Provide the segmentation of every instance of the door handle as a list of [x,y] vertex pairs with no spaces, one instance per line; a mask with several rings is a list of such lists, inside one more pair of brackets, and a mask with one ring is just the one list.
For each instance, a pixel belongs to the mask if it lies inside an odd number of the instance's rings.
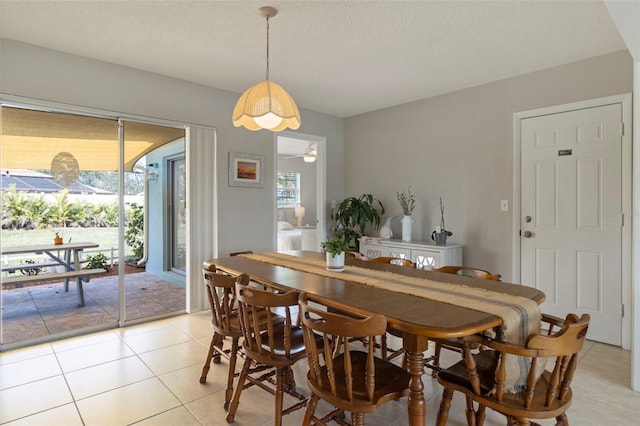
[[532,236],[532,232],[528,231],[524,231],[522,234],[523,237],[526,238],[531,238]]
[[531,216],[527,216],[529,215],[525,216],[525,221],[526,223],[530,223],[532,220]]

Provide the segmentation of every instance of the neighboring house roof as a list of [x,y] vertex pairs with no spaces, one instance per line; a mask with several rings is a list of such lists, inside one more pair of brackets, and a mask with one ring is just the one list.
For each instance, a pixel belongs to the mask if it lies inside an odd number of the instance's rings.
[[69,194],[101,194],[106,195],[113,194],[112,192],[93,187],[76,182],[69,187],[65,187],[57,183],[55,179],[50,175],[32,170],[20,169],[1,169],[1,180],[2,191],[8,191],[11,185],[15,185],[17,190],[21,191],[39,193],[52,193],[61,191],[67,189]]

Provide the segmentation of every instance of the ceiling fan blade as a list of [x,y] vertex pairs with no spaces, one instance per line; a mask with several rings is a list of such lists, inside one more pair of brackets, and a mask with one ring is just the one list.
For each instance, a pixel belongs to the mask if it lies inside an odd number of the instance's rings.
[[317,155],[317,151],[313,146],[313,144],[309,144],[309,145],[307,149],[304,153],[291,155],[283,157],[285,159],[301,158],[306,157],[316,157]]

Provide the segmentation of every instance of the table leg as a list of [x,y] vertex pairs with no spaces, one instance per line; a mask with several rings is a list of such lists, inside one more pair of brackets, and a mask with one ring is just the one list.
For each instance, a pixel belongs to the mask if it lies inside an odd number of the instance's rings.
[[[71,250],[66,248],[65,253],[65,262],[66,270],[67,272],[71,271],[70,263],[71,261]],[[65,292],[68,292],[69,288],[69,279],[68,277],[64,279],[64,288]]]
[[407,361],[408,371],[411,375],[410,388],[410,392],[408,400],[408,420],[410,425],[414,426],[418,425],[422,426],[426,424],[426,403],[423,391],[424,387],[421,378],[424,371],[424,357],[423,352],[427,350],[428,341],[426,337],[407,334],[403,332],[403,346],[407,353]]
[[[77,288],[78,300],[79,306],[84,306],[85,302],[83,290],[83,285],[82,281],[83,279],[80,275],[77,278]],[[78,271],[81,269],[80,258],[80,250],[74,250],[74,262],[75,270]]]

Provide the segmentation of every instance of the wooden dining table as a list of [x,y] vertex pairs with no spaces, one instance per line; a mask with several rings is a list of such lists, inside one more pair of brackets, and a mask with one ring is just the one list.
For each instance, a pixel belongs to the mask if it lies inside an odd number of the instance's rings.
[[[210,259],[204,262],[205,267],[214,264],[218,269],[234,275],[244,273],[250,276],[252,281],[282,290],[293,290],[307,293],[309,300],[350,315],[365,317],[374,314],[381,314],[387,318],[388,326],[401,332],[403,343],[407,356],[407,366],[412,378],[410,384],[410,394],[408,400],[408,417],[410,425],[424,425],[426,420],[426,403],[423,392],[424,351],[428,349],[428,338],[457,338],[494,329],[499,331],[502,321],[501,317],[479,311],[414,295],[359,283],[348,280],[349,275],[344,273],[344,279],[325,276],[273,264],[240,256]],[[545,298],[544,293],[534,288],[519,285],[410,268],[355,259],[347,259],[345,264],[380,271],[381,275],[389,272],[438,282],[470,286],[529,299],[541,304]],[[325,255],[317,252],[293,251],[286,254],[304,258],[322,259]]]

